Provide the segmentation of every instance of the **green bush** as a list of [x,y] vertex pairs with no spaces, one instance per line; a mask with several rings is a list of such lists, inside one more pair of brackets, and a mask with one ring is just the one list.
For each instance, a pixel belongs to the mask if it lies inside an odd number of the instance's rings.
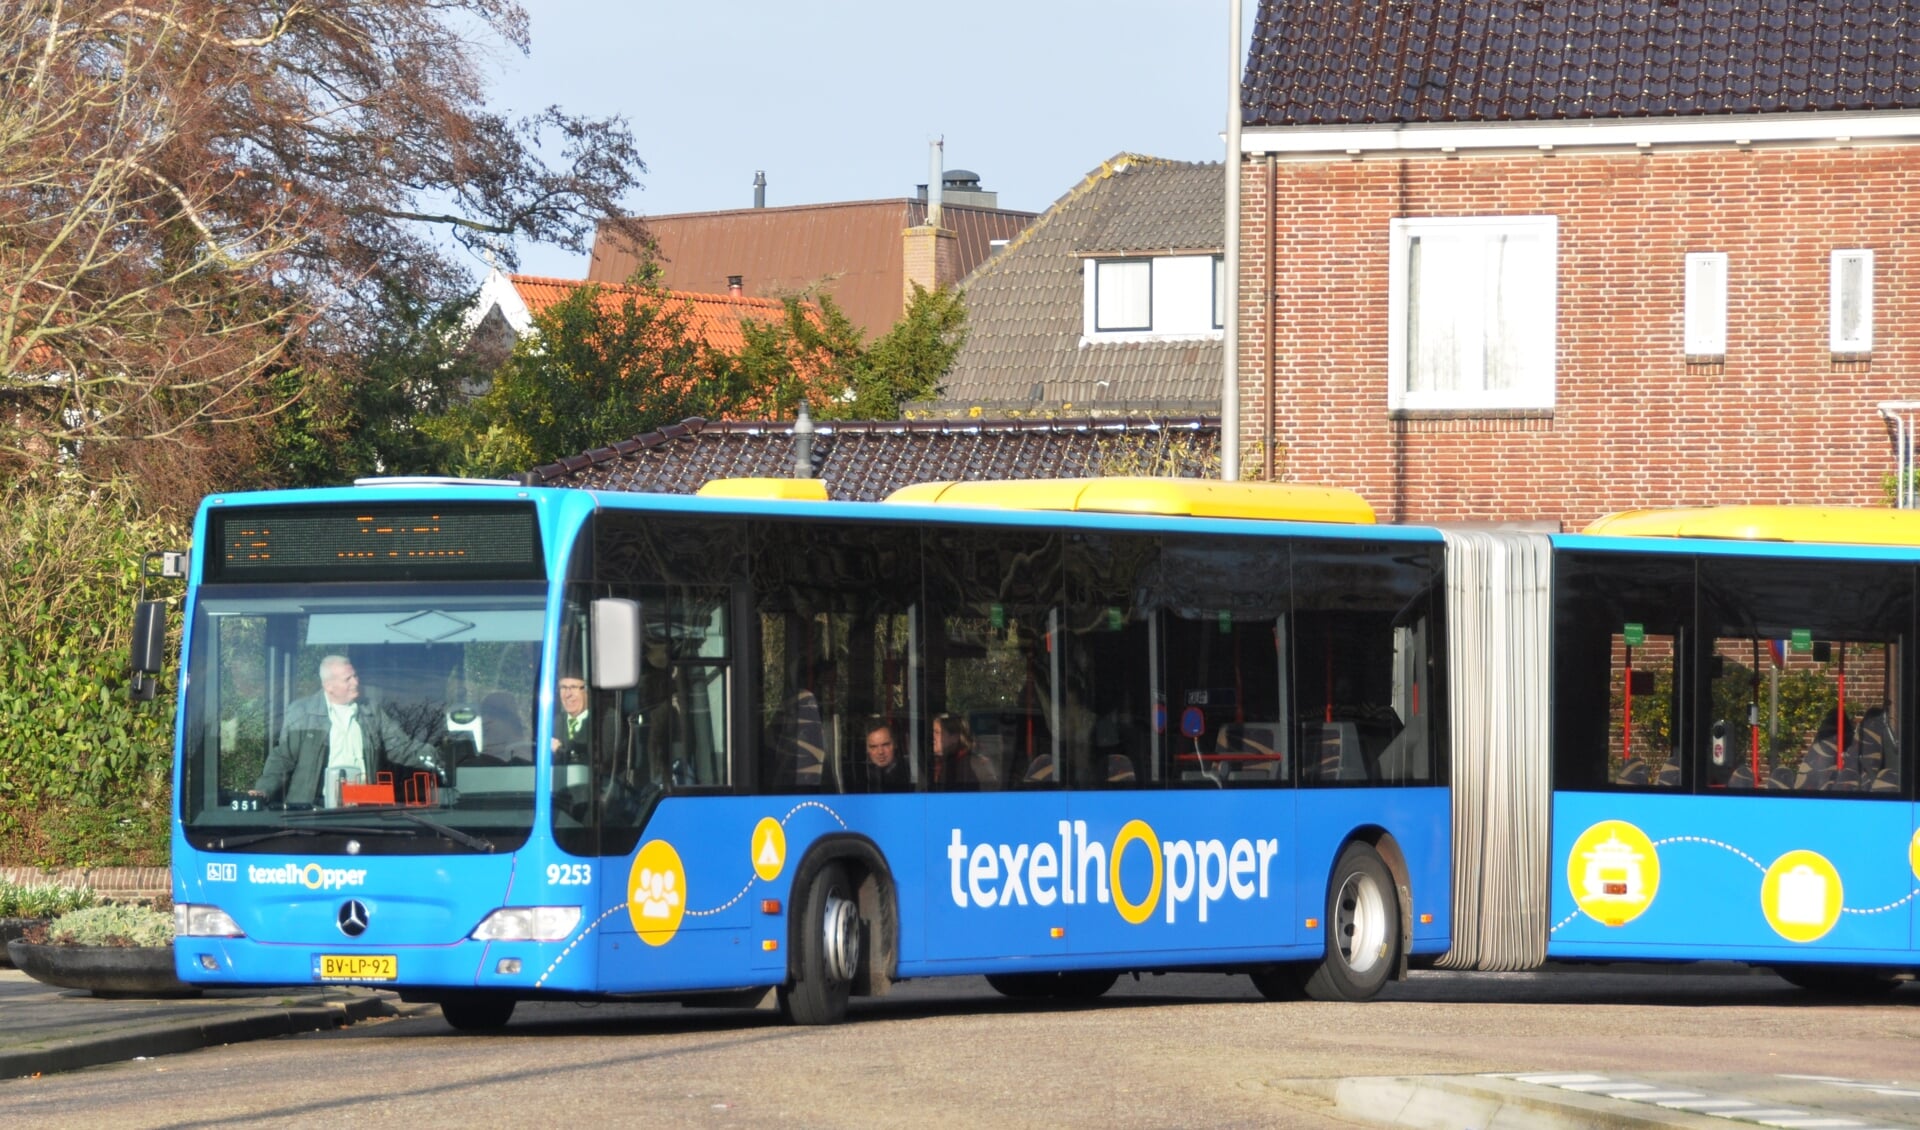
[[171,945],[174,935],[173,920],[170,914],[144,907],[121,905],[105,905],[71,912],[53,921],[47,929],[48,942],[61,945],[93,945],[154,947]]
[[[156,701],[134,704],[128,694],[132,611],[143,553],[153,549],[185,547],[189,535],[178,523],[141,512],[129,487],[25,479],[0,488],[6,523],[0,525],[0,863],[43,866],[159,864],[166,862],[173,697],[168,676]],[[154,596],[180,598],[175,582]],[[178,611],[169,627],[177,640]]]
[[0,879],[0,918],[52,918],[69,912],[94,906],[99,901],[90,887],[59,884],[19,884]]

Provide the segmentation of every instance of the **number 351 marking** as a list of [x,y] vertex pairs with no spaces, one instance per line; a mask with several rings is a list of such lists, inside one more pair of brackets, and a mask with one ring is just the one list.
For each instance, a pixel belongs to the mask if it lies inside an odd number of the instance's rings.
[[549,864],[546,868],[547,882],[552,885],[590,885],[592,881],[592,865],[583,864]]

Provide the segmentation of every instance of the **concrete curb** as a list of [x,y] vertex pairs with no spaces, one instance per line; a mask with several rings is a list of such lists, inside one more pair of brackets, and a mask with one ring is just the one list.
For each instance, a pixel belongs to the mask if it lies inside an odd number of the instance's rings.
[[365,995],[342,1000],[280,1007],[237,1007],[227,1012],[186,1021],[178,1020],[131,1026],[108,1033],[53,1040],[44,1047],[0,1052],[0,1079],[39,1075],[284,1035],[342,1027],[362,1020],[402,1014],[402,1007],[392,995]]
[[1484,1076],[1418,1076],[1414,1077],[1361,1077],[1315,1080],[1288,1080],[1277,1084],[1284,1089],[1313,1096],[1326,1102],[1337,1115],[1373,1124],[1439,1130],[1726,1130],[1727,1120],[1629,1103],[1601,1097]]

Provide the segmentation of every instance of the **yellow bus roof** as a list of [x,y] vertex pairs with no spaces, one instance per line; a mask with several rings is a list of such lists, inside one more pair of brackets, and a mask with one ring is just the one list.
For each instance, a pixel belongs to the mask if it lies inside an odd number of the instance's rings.
[[1371,506],[1357,494],[1341,489],[1288,484],[1151,477],[1089,478],[934,482],[917,484],[896,490],[885,500],[889,503],[938,504],[1021,510],[1052,510],[1171,516],[1302,521],[1370,525],[1376,520]]
[[1585,528],[1585,533],[1629,537],[1687,537],[1766,541],[1882,545],[1920,546],[1920,511],[1878,508],[1766,505],[1731,506],[1622,511],[1599,519]]
[[737,477],[711,480],[701,486],[696,493],[700,497],[719,498],[743,498],[794,501],[828,501],[829,497],[823,480],[815,478]]

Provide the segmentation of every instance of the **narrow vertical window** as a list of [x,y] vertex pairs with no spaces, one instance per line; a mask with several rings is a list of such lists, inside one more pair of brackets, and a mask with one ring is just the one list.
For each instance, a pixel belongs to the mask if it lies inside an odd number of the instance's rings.
[[1212,326],[1217,329],[1224,328],[1226,305],[1228,298],[1228,290],[1224,255],[1213,258],[1213,303]]
[[1830,350],[1834,353],[1868,353],[1872,351],[1873,327],[1873,276],[1874,254],[1871,250],[1836,250],[1831,254],[1830,299]]
[[1688,253],[1685,258],[1685,355],[1692,357],[1721,357],[1726,351],[1727,278],[1728,255],[1721,252]]

